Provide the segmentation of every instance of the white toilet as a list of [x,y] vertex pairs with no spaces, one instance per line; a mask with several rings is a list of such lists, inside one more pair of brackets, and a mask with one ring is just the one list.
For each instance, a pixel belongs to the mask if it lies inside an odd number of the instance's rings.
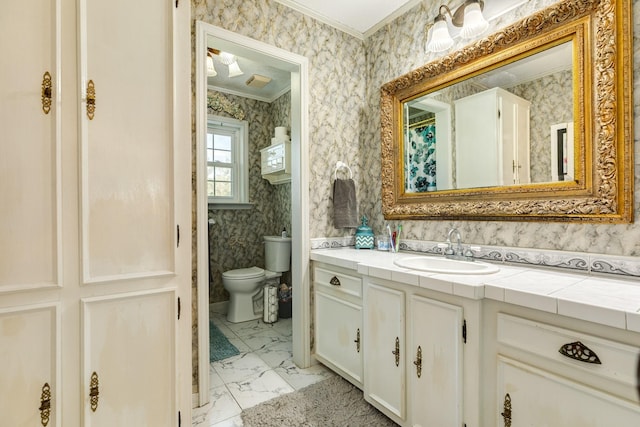
[[254,305],[254,300],[260,298],[264,281],[270,279],[275,279],[279,277],[290,268],[291,246],[291,238],[276,236],[264,236],[265,252],[265,269],[254,267],[225,271],[222,275],[223,286],[230,293],[230,299],[228,305],[227,318],[228,322],[237,323],[262,318],[262,301]]

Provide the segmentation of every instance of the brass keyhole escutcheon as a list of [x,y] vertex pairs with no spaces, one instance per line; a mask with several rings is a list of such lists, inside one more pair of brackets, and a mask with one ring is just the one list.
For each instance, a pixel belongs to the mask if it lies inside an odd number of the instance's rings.
[[51,391],[49,383],[45,383],[42,388],[41,395],[41,404],[39,408],[41,419],[41,423],[43,427],[46,427],[49,423],[51,407]]
[[400,338],[396,337],[395,342],[395,350],[391,353],[395,355],[395,365],[398,366],[399,366],[400,360],[400,346],[399,339]]
[[512,408],[511,399],[509,393],[507,393],[504,398],[503,411],[501,414],[503,418],[504,422],[504,427],[511,427]]
[[99,398],[99,381],[97,373],[94,371],[91,376],[90,389],[90,394],[89,392],[90,400],[90,406],[92,411],[94,412],[97,410]]
[[416,360],[413,362],[416,367],[416,369],[417,377],[420,378],[421,377],[422,369],[422,351],[421,346],[418,346],[417,351]]
[[89,80],[87,84],[86,95],[86,113],[89,120],[93,119],[95,114],[96,100],[95,86],[93,81]]
[[50,73],[46,71],[43,76],[41,92],[42,111],[46,114],[50,112],[52,101],[52,77]]

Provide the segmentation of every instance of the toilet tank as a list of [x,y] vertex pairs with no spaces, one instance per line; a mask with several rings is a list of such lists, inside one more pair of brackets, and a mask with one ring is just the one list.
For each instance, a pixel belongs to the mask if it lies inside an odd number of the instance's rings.
[[264,236],[265,248],[265,269],[274,272],[285,272],[290,269],[291,249],[291,237],[269,236]]

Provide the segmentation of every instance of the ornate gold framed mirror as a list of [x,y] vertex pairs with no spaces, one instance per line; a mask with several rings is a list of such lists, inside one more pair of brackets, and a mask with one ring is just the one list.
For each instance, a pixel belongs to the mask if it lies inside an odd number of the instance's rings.
[[487,37],[385,84],[381,90],[382,168],[382,192],[383,212],[386,219],[433,219],[585,221],[619,223],[633,221],[633,183],[632,6],[630,0],[566,0],[542,10]]

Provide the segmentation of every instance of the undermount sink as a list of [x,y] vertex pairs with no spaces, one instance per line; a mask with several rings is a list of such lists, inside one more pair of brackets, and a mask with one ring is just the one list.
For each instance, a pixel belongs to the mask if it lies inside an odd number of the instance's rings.
[[491,274],[499,271],[499,268],[493,265],[476,261],[467,261],[442,258],[438,258],[426,256],[415,256],[411,257],[404,257],[394,260],[394,264],[400,267],[415,270],[446,274]]

